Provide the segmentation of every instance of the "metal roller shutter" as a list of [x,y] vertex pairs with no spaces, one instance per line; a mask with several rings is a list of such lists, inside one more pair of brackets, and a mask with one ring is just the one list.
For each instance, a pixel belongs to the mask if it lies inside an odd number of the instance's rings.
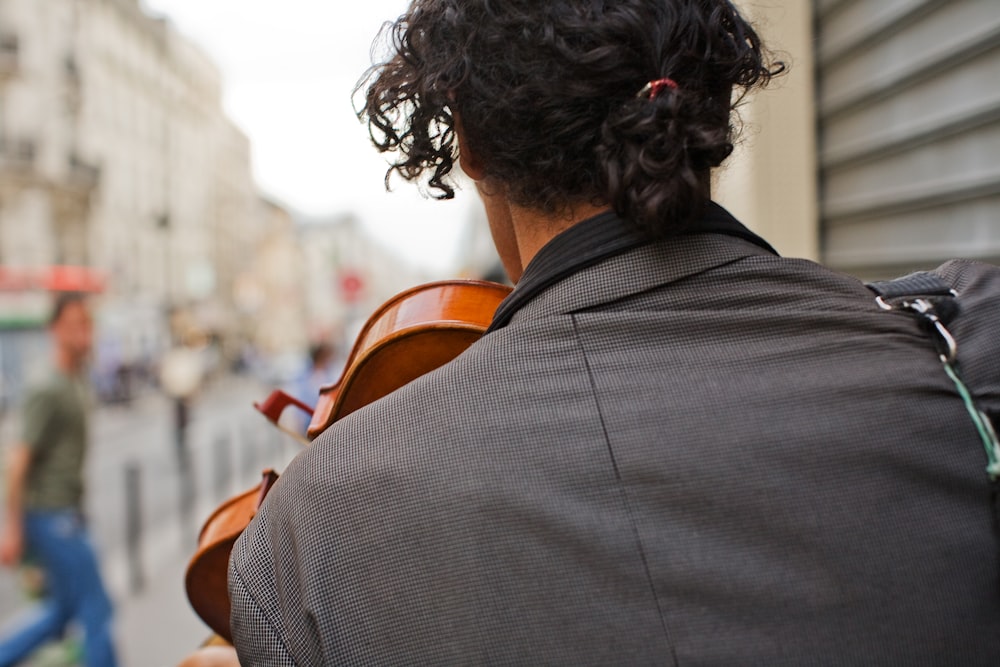
[[1000,0],[815,0],[816,45],[822,249],[825,264],[869,279],[932,266],[949,257],[968,257],[1000,262]]

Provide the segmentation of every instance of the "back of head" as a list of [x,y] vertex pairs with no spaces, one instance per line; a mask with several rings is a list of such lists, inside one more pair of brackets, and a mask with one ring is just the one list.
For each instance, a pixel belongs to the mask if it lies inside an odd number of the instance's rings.
[[[756,33],[727,0],[504,0],[414,0],[409,12],[392,26],[394,57],[369,75],[365,108],[373,140],[382,151],[399,151],[391,170],[411,180],[427,174],[430,187],[446,198],[454,194],[446,179],[456,160],[455,115],[461,119],[464,140],[482,163],[488,179],[503,188],[511,203],[555,213],[576,201],[609,206],[652,234],[671,233],[698,217],[708,197],[708,173],[732,152],[732,102],[751,88],[766,83],[782,66],[771,67]],[[648,82],[667,77],[673,82],[653,96],[641,91]]]
[[329,343],[323,342],[319,342],[310,345],[309,352],[310,363],[313,368],[320,368],[325,366],[331,362],[333,357],[333,348]]

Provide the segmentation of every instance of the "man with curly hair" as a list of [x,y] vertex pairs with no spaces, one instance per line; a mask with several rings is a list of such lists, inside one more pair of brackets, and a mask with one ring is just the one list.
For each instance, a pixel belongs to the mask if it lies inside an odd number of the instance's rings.
[[[230,566],[231,624],[240,660],[246,665],[397,664],[995,664],[1000,657],[997,544],[991,530],[983,450],[966,405],[914,317],[882,311],[864,284],[806,261],[782,258],[709,198],[710,174],[733,150],[733,102],[779,73],[753,29],[727,0],[418,0],[389,30],[395,54],[369,74],[363,111],[378,149],[395,153],[394,172],[451,197],[448,176],[458,162],[483,197],[493,238],[516,290],[498,309],[488,333],[456,360],[334,424],[288,467],[233,550]],[[962,372],[983,415],[1000,410],[1000,269],[958,261],[938,272],[959,294],[964,310],[947,325],[960,342]]]

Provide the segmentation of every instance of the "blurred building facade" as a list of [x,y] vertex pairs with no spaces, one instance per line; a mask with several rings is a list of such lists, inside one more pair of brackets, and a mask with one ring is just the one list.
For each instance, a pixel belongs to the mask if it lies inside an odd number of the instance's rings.
[[0,380],[25,375],[17,359],[42,357],[42,323],[50,301],[44,279],[23,285],[18,271],[52,273],[54,267],[82,267],[92,289],[100,288],[95,375],[115,377],[123,366],[147,366],[173,345],[211,345],[214,364],[245,360],[269,370],[301,361],[309,344],[323,340],[345,347],[368,313],[387,298],[423,277],[369,238],[351,215],[300,224],[287,207],[260,194],[252,178],[250,141],[223,113],[221,75],[209,58],[164,20],[147,14],[138,0],[0,0]]
[[336,216],[302,219],[298,227],[299,240],[304,254],[304,265],[310,278],[304,285],[310,324],[309,330],[310,342],[326,341],[332,343],[339,353],[346,354],[365,320],[388,298],[429,278],[425,273],[407,263],[370,237],[365,231],[359,219],[350,213]]
[[716,185],[717,198],[772,241],[784,254],[813,258],[835,268],[869,280],[931,267],[950,257],[965,257],[1000,263],[1000,123],[1000,11],[995,0],[817,0],[802,2],[785,1],[772,3],[742,2],[779,58],[791,61],[790,72],[744,107],[745,140]]
[[[8,269],[61,266],[89,267],[104,279],[100,301],[97,344],[98,364],[144,363],[193,330],[226,344],[255,334],[247,325],[237,294],[240,278],[251,270],[265,233],[273,234],[274,203],[262,202],[252,179],[249,141],[222,111],[220,75],[211,61],[164,20],[147,15],[137,0],[0,0],[0,266]],[[186,332],[170,331],[170,322],[182,322]]]
[[[113,361],[141,361],[171,344],[170,321],[184,330],[212,334],[231,355],[247,342],[269,355],[294,354],[310,342],[330,337],[348,343],[363,318],[392,293],[426,279],[368,239],[352,216],[299,222],[280,204],[262,199],[253,183],[249,141],[222,113],[220,75],[209,59],[164,21],[145,14],[138,0],[0,0],[0,319],[38,321],[47,304],[36,288],[21,287],[22,270],[88,267],[102,284],[99,357]],[[741,108],[743,139],[714,184],[715,197],[787,255],[813,258],[866,279],[932,266],[952,255],[1000,261],[1000,135],[1000,15],[993,0],[831,0],[755,2],[741,2],[790,71]],[[500,278],[483,219],[473,214],[460,274]],[[24,321],[16,336],[0,330],[0,379],[23,342],[11,353],[4,337],[20,339]]]
[[263,201],[264,226],[253,251],[256,261],[250,266],[245,266],[238,279],[237,298],[241,328],[247,333],[246,339],[252,341],[258,354],[268,358],[289,354],[298,354],[306,348],[308,341],[305,284],[308,279],[303,250],[296,235],[294,218],[287,209],[272,201]]

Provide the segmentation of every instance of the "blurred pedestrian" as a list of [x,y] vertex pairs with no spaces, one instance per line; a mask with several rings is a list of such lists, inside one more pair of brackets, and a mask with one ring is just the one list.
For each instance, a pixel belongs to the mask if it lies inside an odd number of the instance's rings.
[[296,380],[295,387],[296,397],[304,403],[315,406],[321,388],[329,384],[332,380],[334,361],[334,347],[327,342],[319,342],[310,346],[307,366]]
[[172,348],[162,359],[160,369],[160,385],[164,391],[173,401],[173,434],[178,468],[186,473],[188,470],[189,456],[187,440],[191,409],[194,398],[202,386],[205,378],[205,368],[202,356],[196,348],[187,344]]
[[[319,397],[320,389],[334,382],[334,369],[339,367],[332,345],[323,340],[309,346],[309,352],[301,369],[286,383],[285,391],[305,405],[315,409]],[[311,413],[301,410],[286,410],[281,417],[280,428],[294,436],[305,435],[312,417]]]
[[84,664],[88,667],[108,667],[116,664],[111,631],[112,607],[100,576],[97,559],[87,534],[82,512],[84,488],[83,467],[88,441],[89,392],[85,382],[85,367],[91,349],[93,325],[89,307],[82,295],[67,293],[56,298],[50,323],[55,368],[45,382],[28,393],[24,406],[22,439],[10,450],[6,474],[6,511],[0,541],[0,559],[6,566],[16,566],[28,555],[45,571],[45,597],[33,614],[0,641],[0,666],[16,665],[48,642],[62,637],[70,623],[82,630]]

